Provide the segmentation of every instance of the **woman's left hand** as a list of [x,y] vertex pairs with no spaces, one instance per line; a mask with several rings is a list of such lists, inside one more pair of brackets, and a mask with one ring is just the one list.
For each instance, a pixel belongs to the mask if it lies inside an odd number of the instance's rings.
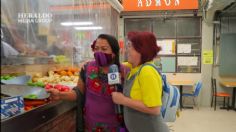
[[126,97],[121,93],[119,92],[112,92],[112,98],[114,103],[124,105]]

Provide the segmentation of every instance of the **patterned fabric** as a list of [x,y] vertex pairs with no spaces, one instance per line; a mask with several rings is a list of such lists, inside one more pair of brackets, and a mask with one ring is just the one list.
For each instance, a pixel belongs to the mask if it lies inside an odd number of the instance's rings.
[[[107,75],[93,60],[93,62],[89,62],[86,67],[86,91],[85,96],[86,96],[84,116],[85,121],[86,131],[91,132],[120,132],[119,128],[121,127],[121,124],[123,124],[123,119],[121,123],[119,120],[119,116],[115,113],[115,105],[112,100],[111,94],[114,90],[115,92],[115,87],[108,84],[108,80]],[[123,73],[120,75],[124,75]],[[123,71],[122,68],[121,71]]]
[[108,85],[108,81],[107,74],[104,73],[102,69],[103,68],[99,68],[96,66],[88,66],[87,69],[87,75],[88,77],[87,82],[89,87],[92,91],[97,93],[100,94],[107,96],[111,96],[111,93],[115,90],[114,86],[112,86]]

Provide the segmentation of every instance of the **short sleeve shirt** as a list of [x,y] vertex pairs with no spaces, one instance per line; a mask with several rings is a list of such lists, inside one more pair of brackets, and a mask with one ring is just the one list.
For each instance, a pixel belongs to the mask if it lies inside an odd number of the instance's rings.
[[[157,70],[153,67],[149,65],[147,65],[143,67],[140,72],[136,77],[134,81],[133,85],[131,89],[130,95],[132,99],[139,100],[143,102],[147,107],[152,107],[161,106],[162,104],[161,98],[162,94],[162,80],[160,75]],[[139,71],[141,65],[134,68],[129,64],[128,63],[124,65],[126,65],[131,68],[130,72],[128,76],[128,79]],[[152,60],[151,62],[146,62],[149,63],[154,64]]]

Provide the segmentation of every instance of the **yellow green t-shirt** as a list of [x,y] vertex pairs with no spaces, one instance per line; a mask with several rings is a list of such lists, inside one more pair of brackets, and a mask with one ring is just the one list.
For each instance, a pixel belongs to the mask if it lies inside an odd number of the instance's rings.
[[[155,68],[149,65],[147,65],[143,67],[140,72],[139,75],[137,75],[132,86],[130,94],[131,98],[135,100],[139,100],[143,102],[147,107],[152,107],[161,106],[162,104],[161,98],[162,94],[162,81],[161,77],[158,72]],[[123,63],[127,66],[131,68],[130,72],[128,76],[128,79],[136,73],[138,72],[141,66],[141,65],[137,67],[133,68],[132,68],[131,64],[127,63]],[[154,62],[152,61],[150,62],[146,62],[149,63],[154,64]]]

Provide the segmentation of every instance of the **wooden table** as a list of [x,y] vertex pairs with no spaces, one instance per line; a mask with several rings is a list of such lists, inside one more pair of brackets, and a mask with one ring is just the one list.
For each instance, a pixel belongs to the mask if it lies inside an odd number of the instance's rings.
[[219,81],[221,82],[219,83],[225,87],[229,88],[233,88],[232,96],[232,100],[231,109],[232,109],[236,110],[235,106],[236,92],[236,82],[231,82],[223,81]]
[[170,84],[175,86],[179,86],[180,92],[180,109],[181,111],[183,107],[184,108],[182,100],[183,88],[183,86],[193,86],[194,85],[194,81],[185,80],[187,81],[181,80],[170,80],[169,82]]

